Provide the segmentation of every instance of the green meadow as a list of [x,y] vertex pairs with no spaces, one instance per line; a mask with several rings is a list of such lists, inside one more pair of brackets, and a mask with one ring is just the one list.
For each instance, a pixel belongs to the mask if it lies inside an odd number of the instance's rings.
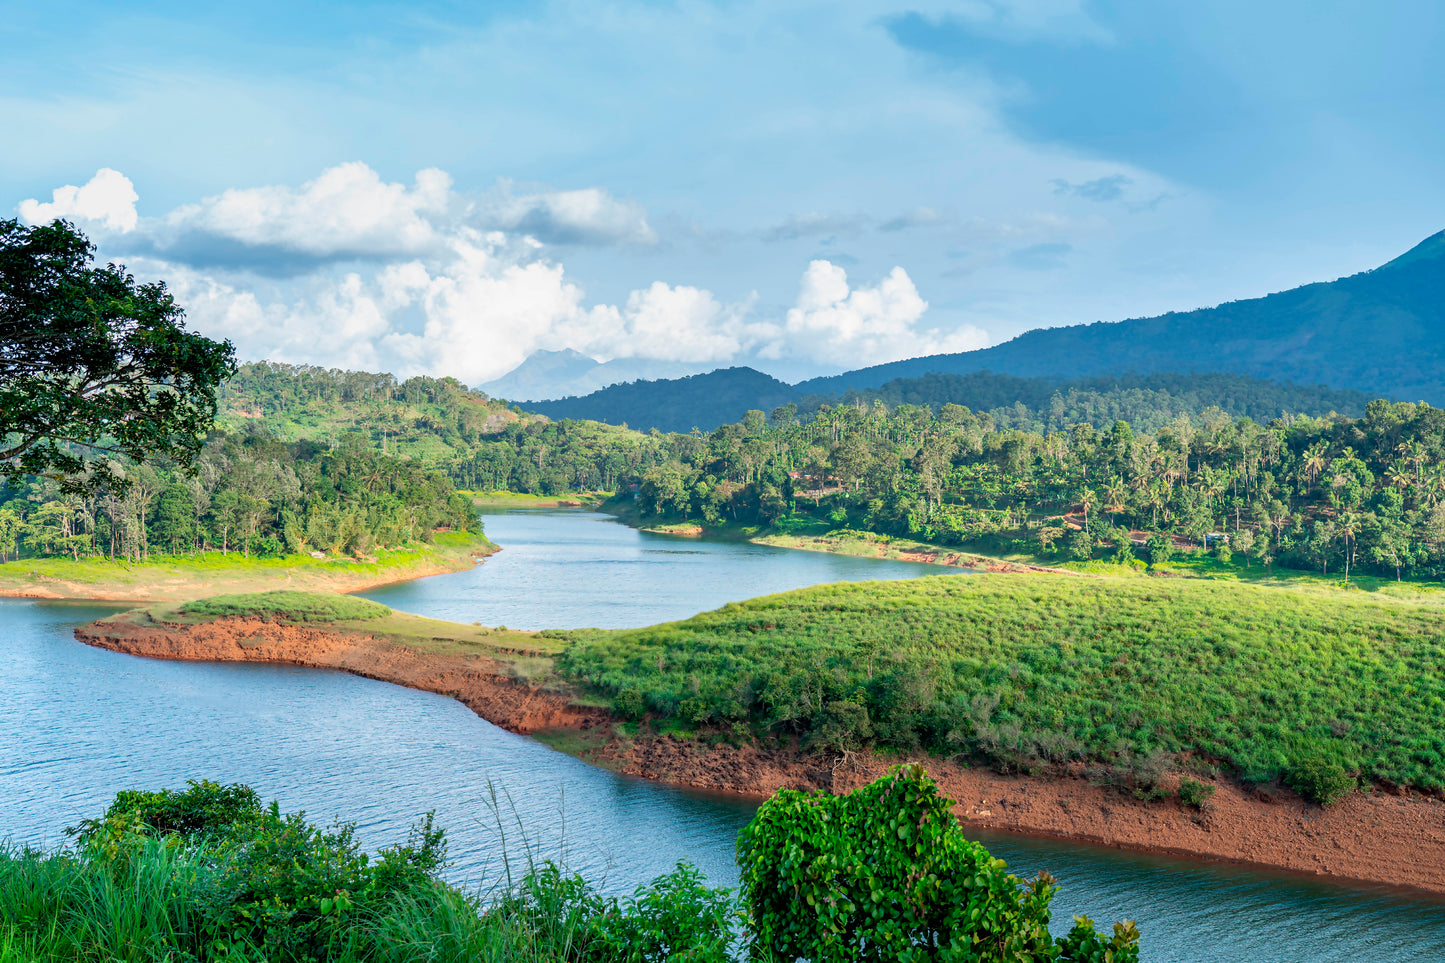
[[1445,787],[1445,626],[1439,594],[1294,589],[1194,579],[979,575],[820,586],[734,604],[679,622],[635,630],[577,632],[558,660],[564,675],[611,698],[618,712],[686,732],[726,732],[742,737],[796,737],[806,745],[841,751],[866,745],[949,754],[1007,771],[1037,772],[1073,764],[1104,767],[1106,777],[1147,784],[1161,769],[1179,765],[1224,772],[1256,783],[1279,779],[1322,801],[1338,796],[1356,777],[1433,791]]

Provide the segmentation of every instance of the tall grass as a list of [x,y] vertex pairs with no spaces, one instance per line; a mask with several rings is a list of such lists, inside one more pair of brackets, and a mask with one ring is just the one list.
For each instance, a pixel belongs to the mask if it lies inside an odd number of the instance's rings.
[[[652,963],[683,955],[700,963],[724,963],[734,941],[727,927],[737,914],[731,890],[707,888],[685,863],[627,899],[604,898],[590,883],[537,856],[525,833],[510,836],[521,855],[517,866],[503,847],[500,878],[467,892],[443,882],[436,873],[444,865],[445,837],[426,820],[406,844],[383,851],[372,861],[354,848],[348,827],[325,831],[264,806],[246,788],[197,783],[184,792],[122,793],[103,819],[83,822],[75,847],[50,853],[12,847],[0,849],[0,961],[104,961],[108,963],[248,963],[265,960],[280,963],[486,963]],[[493,792],[489,806],[500,827],[505,816],[502,802]],[[661,902],[671,907],[660,921],[655,909]]]

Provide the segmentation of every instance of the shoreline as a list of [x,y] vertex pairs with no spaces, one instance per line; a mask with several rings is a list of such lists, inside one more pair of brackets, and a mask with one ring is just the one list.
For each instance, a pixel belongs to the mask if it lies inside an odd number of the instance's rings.
[[898,537],[861,533],[858,538],[824,535],[788,534],[727,526],[712,529],[700,522],[647,522],[632,507],[606,501],[596,508],[641,532],[687,538],[720,538],[763,546],[864,558],[908,562],[999,573],[1042,573],[1081,576],[1085,574],[1071,569],[1015,561]]
[[[502,549],[481,535],[466,538],[442,536],[438,542],[418,550],[392,550],[384,561],[360,562],[340,558],[319,560],[304,556],[281,559],[246,559],[236,554],[220,558],[180,556],[129,564],[105,559],[65,560],[45,559],[0,563],[0,597],[55,601],[97,601],[147,604],[186,601],[210,595],[274,589],[290,589],[344,593],[361,591],[432,575],[465,571]],[[63,574],[47,574],[47,568]]]
[[1290,792],[1270,794],[1221,780],[1203,813],[1172,802],[1143,803],[1090,783],[1079,773],[1053,778],[1004,776],[938,759],[860,753],[843,766],[793,752],[679,741],[671,737],[622,740],[607,709],[575,704],[566,690],[531,683],[507,661],[517,648],[428,652],[353,628],[343,629],[232,618],[197,624],[141,624],[126,613],[75,630],[83,643],[126,654],[182,661],[244,661],[334,669],[455,698],[488,722],[546,743],[596,765],[675,786],[762,799],[782,788],[846,791],[867,783],[900,762],[921,761],[963,819],[985,828],[1143,852],[1227,862],[1319,878],[1445,895],[1445,802],[1419,794],[1355,793],[1328,809],[1307,804]]

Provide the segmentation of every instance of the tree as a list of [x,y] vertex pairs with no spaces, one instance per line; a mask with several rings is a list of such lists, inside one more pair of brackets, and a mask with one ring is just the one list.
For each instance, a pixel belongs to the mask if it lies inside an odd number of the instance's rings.
[[1132,922],[1117,923],[1110,939],[1095,932],[1091,922],[1080,915],[1070,933],[1056,940],[1048,933],[1049,905],[1058,887],[1046,873],[1026,883],[1013,876],[979,843],[967,840],[948,800],[917,764],[899,767],[872,784],[842,796],[782,789],[766,802],[738,837],[742,889],[753,939],[753,957],[792,960],[801,957],[820,963],[897,960],[926,961],[969,960],[981,963],[1032,960],[1137,962],[1139,933]]
[[112,459],[120,455],[142,463],[164,456],[186,467],[193,463],[215,416],[217,388],[235,369],[233,346],[185,330],[182,311],[161,283],[140,284],[119,265],[92,266],[94,246],[66,221],[28,228],[13,220],[0,221],[0,478],[39,475],[59,480],[71,491],[125,482],[124,471]]

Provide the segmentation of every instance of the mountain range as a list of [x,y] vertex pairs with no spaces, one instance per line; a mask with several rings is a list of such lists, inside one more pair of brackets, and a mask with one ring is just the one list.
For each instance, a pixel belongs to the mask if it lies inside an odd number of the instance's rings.
[[538,351],[527,357],[523,363],[499,378],[476,387],[490,396],[517,402],[527,402],[588,394],[615,384],[638,380],[674,378],[702,372],[706,366],[637,358],[624,358],[601,362],[572,349]]
[[[1281,386],[1301,386],[1310,408],[1335,403],[1342,411],[1353,392],[1445,405],[1445,234],[1443,230],[1381,267],[1329,282],[1314,283],[1268,296],[1155,317],[1033,330],[994,347],[967,352],[929,356],[872,366],[790,385],[750,368],[731,368],[683,378],[616,385],[585,395],[527,406],[552,418],[585,418],[663,430],[707,429],[736,420],[748,409],[770,410],[778,405],[841,398],[850,392],[901,397],[920,392],[909,384],[927,376],[991,374],[992,379],[932,383],[924,393],[935,403],[975,396],[997,400],[1001,391],[1015,390],[999,377],[1034,379],[1026,390],[1036,394],[1041,384],[1079,384],[1081,379],[1115,379],[1127,375],[1228,373],[1269,384],[1271,399],[1285,401],[1296,396],[1276,391]],[[1210,390],[1201,381],[1191,391]],[[1348,398],[1322,389],[1350,392]],[[1237,393],[1241,382],[1227,381]]]

